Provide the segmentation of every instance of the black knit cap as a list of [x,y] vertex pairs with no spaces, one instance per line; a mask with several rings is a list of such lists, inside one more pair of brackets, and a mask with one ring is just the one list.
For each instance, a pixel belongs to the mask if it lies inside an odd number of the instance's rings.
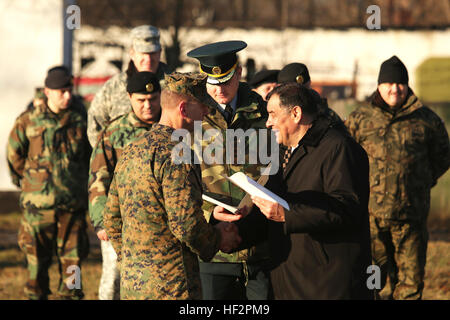
[[291,63],[282,68],[279,73],[277,79],[280,84],[296,82],[296,83],[301,84],[307,83],[310,79],[309,71],[305,64],[301,63]]
[[73,78],[68,68],[64,66],[57,66],[48,70],[48,72],[45,81],[45,87],[46,87],[50,89],[57,89],[68,88],[73,86]]
[[383,62],[381,65],[378,78],[378,84],[385,83],[395,83],[408,84],[409,79],[408,75],[408,71],[403,63],[398,57],[394,55],[389,59]]
[[151,94],[157,92],[161,92],[161,89],[159,81],[156,75],[151,72],[146,71],[140,72],[135,73],[128,78],[127,87],[127,93]]
[[261,85],[265,83],[276,83],[277,81],[277,77],[280,70],[264,70],[257,72],[253,77],[248,83],[254,88],[256,88]]

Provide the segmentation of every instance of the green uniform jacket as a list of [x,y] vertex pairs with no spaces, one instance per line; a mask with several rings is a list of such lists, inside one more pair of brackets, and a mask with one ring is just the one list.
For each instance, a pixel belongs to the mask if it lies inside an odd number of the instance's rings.
[[[127,82],[127,72],[121,72],[108,80],[96,94],[88,110],[88,138],[93,148],[97,143],[99,134],[101,133],[111,120],[128,113],[131,109],[131,104],[126,90]],[[164,75],[167,70],[167,65],[161,62],[160,63],[156,74],[159,80],[162,88],[164,84]]]
[[[202,180],[205,189],[204,193],[209,196],[230,205],[237,206],[242,199],[247,194],[243,190],[224,178],[223,175],[230,176],[237,172],[243,172],[253,179],[258,180],[261,174],[260,169],[266,166],[261,165],[259,158],[257,160],[249,158],[249,145],[256,151],[264,144],[267,148],[268,140],[260,141],[258,129],[262,129],[267,130],[267,139],[270,139],[270,132],[266,129],[265,124],[267,120],[267,113],[265,103],[259,95],[251,90],[249,86],[245,83],[241,82],[238,89],[238,98],[235,111],[232,122],[228,125],[224,117],[220,111],[214,110],[203,119],[202,126],[203,136],[202,149],[204,158],[207,150],[215,144],[226,146],[227,142],[226,135],[226,129],[241,129],[245,131],[248,129],[255,129],[255,135],[249,139],[245,139],[245,154],[241,153],[236,154],[237,146],[234,146],[233,164],[227,163],[227,154],[224,149],[223,158],[216,162],[201,160]],[[236,262],[247,261],[249,257],[254,253],[254,247],[249,250],[244,250],[231,254],[227,254],[220,251],[211,262]],[[214,205],[204,200],[203,207],[205,217],[209,222]],[[207,130],[214,129],[222,134],[209,136]],[[240,165],[237,160],[239,156],[245,157]],[[264,252],[260,253],[264,256]]]
[[201,208],[201,181],[198,166],[183,163],[175,164],[172,160],[172,150],[177,142],[170,140],[175,129],[155,123],[150,130],[138,139],[128,145],[123,151],[115,170],[109,193],[104,216],[105,229],[117,254],[120,267],[121,291],[121,299],[202,299],[198,260],[198,256],[205,260],[211,259],[217,253],[220,242],[220,233],[205,220]]
[[9,168],[13,183],[22,189],[20,200],[21,207],[30,211],[45,209],[59,209],[71,212],[87,209],[87,187],[89,160],[91,150],[86,133],[86,119],[79,107],[75,107],[72,102],[68,109],[64,110],[57,114],[53,113],[45,104],[39,105],[32,110],[22,113],[16,120],[9,137],[7,156]]
[[404,104],[396,113],[391,110],[372,104],[361,107],[351,113],[346,123],[350,133],[364,148],[369,156],[370,166],[370,192],[369,211],[371,215],[383,219],[425,221],[430,207],[430,190],[436,183],[438,178],[450,167],[450,151],[449,138],[443,121],[431,110],[422,104],[412,92]]
[[127,114],[119,117],[111,122],[101,134],[98,142],[92,153],[90,165],[88,191],[89,189],[89,211],[91,220],[95,229],[104,229],[103,222],[103,211],[106,204],[109,189],[116,165],[124,147],[129,143],[149,130],[152,125],[139,120],[132,110]]

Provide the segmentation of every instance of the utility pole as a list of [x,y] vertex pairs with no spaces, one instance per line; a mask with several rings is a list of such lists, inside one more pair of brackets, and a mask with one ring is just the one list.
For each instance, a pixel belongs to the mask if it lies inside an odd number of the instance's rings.
[[66,25],[67,19],[67,8],[72,5],[76,5],[76,0],[62,0],[63,2],[62,14],[63,20],[62,18],[63,36],[63,63],[72,73],[72,65],[73,53],[72,55],[73,50],[72,46],[73,40],[73,28],[68,28],[67,23]]

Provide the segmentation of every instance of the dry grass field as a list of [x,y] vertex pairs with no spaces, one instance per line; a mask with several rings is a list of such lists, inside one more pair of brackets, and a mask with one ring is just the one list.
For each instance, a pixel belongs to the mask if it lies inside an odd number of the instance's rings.
[[[23,287],[26,281],[27,275],[24,256],[17,246],[17,233],[20,217],[18,212],[12,213],[0,214],[0,300],[24,300],[26,297],[23,292]],[[424,295],[423,299],[444,300],[450,300],[450,219],[430,219],[429,225],[430,231],[430,239],[428,251]],[[99,243],[92,229],[90,229],[91,250],[87,260],[82,267],[82,283],[85,294],[85,299],[90,300],[94,300],[98,299],[98,288],[101,272],[101,255]],[[51,286],[51,290],[55,293],[58,283],[58,267],[55,260],[50,270]],[[56,299],[51,294],[48,299]]]

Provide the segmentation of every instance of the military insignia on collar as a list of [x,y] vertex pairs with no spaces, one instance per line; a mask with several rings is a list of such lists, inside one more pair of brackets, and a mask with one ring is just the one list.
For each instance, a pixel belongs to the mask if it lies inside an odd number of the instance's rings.
[[299,75],[296,77],[296,82],[299,84],[303,84],[304,79],[303,76]]
[[146,85],[146,88],[147,92],[152,92],[154,88],[153,84],[149,83]]
[[221,74],[221,68],[217,66],[216,66],[212,68],[212,73],[215,75],[217,75]]

